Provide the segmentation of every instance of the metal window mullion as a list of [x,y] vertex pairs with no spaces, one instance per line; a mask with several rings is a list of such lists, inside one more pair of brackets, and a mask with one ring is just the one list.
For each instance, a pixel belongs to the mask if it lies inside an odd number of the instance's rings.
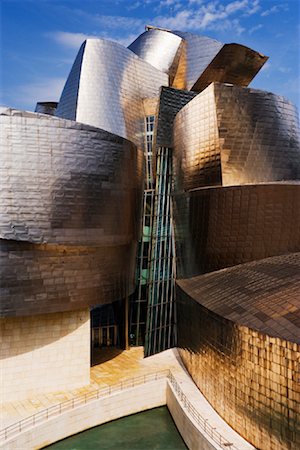
[[[164,231],[164,234],[161,233],[161,242],[164,241],[164,249],[167,242],[167,237],[165,234],[167,218],[167,198],[166,194],[167,184],[168,162],[168,153],[167,148],[163,148],[164,171],[163,174],[163,185],[162,187],[163,191],[163,195],[162,202],[163,200],[162,209],[162,215],[161,226]],[[159,324],[158,341],[159,349],[161,345],[162,330],[163,308],[165,293],[164,285],[165,279],[165,262],[162,258],[162,251],[163,245],[161,245],[160,250],[160,261],[159,268],[162,266],[162,272],[162,276],[160,280],[161,290],[162,291],[161,296],[160,320]],[[159,270],[159,274],[161,271]]]

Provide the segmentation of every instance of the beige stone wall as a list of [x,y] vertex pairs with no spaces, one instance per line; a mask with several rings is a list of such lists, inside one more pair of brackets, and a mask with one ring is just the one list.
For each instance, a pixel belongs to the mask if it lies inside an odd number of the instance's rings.
[[37,423],[35,427],[18,434],[15,438],[10,439],[2,446],[0,442],[0,448],[4,450],[29,450],[38,449],[62,439],[85,430],[110,421],[146,410],[161,406],[166,404],[166,379],[162,379],[153,381],[103,397],[74,408],[65,412],[42,423]]
[[89,383],[90,369],[90,316],[89,309],[77,311],[38,315],[26,317],[6,318],[0,320],[1,344],[1,372],[0,395],[2,402],[18,400],[42,393],[78,387]]

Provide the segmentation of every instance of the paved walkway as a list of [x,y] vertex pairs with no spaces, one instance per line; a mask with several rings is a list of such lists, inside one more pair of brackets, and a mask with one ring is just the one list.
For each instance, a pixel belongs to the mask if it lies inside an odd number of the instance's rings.
[[123,351],[116,349],[101,349],[94,357],[94,363],[97,363],[91,368],[90,375],[90,384],[82,388],[55,392],[37,396],[32,398],[3,404],[1,408],[0,423],[0,429],[18,421],[48,407],[62,402],[71,399],[75,396],[83,394],[97,389],[115,384],[122,380],[160,371],[174,367],[174,359],[166,352],[144,359],[142,347],[134,347],[129,350]]

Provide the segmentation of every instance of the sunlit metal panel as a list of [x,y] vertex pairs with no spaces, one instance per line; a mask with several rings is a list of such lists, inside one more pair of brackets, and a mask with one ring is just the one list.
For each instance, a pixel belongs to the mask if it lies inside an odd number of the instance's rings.
[[100,128],[130,140],[139,145],[143,145],[144,133],[143,123],[145,114],[143,107],[143,99],[148,98],[158,97],[160,87],[168,84],[168,75],[156,69],[129,50],[114,42],[97,39],[88,39],[82,44],[68,78],[58,105],[56,116],[71,119]]
[[182,39],[178,36],[169,32],[157,29],[150,29],[142,34],[131,44],[127,47],[138,56],[161,71],[169,75],[170,83],[172,83],[177,67],[181,49]]
[[299,327],[300,287],[299,281],[300,257],[299,253],[266,259],[186,280],[177,281],[178,343],[179,353],[188,371],[199,388],[209,402],[230,426],[257,448],[265,450],[297,449],[300,444],[299,396],[300,392],[298,363],[300,355]]
[[221,185],[225,186],[239,184],[300,179],[300,154],[299,121],[297,111],[290,101],[271,93],[252,89],[218,83],[213,83],[191,101],[178,113],[174,122],[174,148],[176,179],[180,188],[187,190],[203,186],[214,185]]
[[300,182],[279,182],[262,184],[237,186],[201,188],[185,193],[174,194],[174,214],[177,272],[178,278],[186,278],[232,266],[243,263],[292,252],[300,251]]
[[[99,129],[71,121],[34,113],[5,109],[0,114],[1,130],[1,171],[0,233],[2,250],[1,277],[3,288],[1,298],[6,311],[16,314],[34,310],[41,312],[70,309],[119,299],[133,291],[135,254],[138,237],[140,212],[143,184],[143,155],[134,144],[120,137]],[[7,301],[12,304],[9,309]]]

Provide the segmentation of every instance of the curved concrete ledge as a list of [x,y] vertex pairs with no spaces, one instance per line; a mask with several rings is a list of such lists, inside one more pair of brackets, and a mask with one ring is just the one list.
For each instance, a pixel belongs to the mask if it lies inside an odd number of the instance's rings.
[[[159,363],[164,359],[168,359],[173,373],[159,372],[153,375],[146,375],[145,382],[142,381],[130,388],[130,380],[124,382],[126,387],[120,390],[113,389],[113,393],[99,396],[93,395],[92,400],[86,399],[77,406],[72,406],[64,411],[63,404],[56,406],[56,415],[51,417],[43,414],[42,420],[38,419],[40,413],[36,415],[37,419],[33,421],[31,426],[18,433],[18,427],[15,433],[2,442],[0,449],[13,450],[17,449],[28,450],[39,449],[50,444],[80,432],[116,419],[160,406],[167,405],[179,431],[189,449],[194,450],[219,450],[227,448],[234,450],[253,450],[254,448],[229,427],[214,410],[198,389],[182,365],[177,350],[169,350],[151,358]],[[2,436],[6,433],[2,432]]]

